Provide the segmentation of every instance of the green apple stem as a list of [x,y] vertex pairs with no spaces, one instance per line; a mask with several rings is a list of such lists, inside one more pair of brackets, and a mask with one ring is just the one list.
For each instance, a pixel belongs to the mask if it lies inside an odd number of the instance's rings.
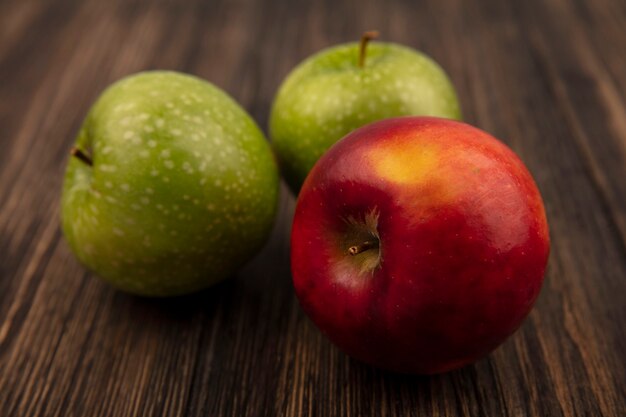
[[349,251],[350,255],[354,256],[371,249],[378,248],[379,244],[378,239],[373,239],[375,240],[369,240],[357,245],[352,246],[348,248],[348,253]]
[[358,64],[359,68],[363,68],[365,63],[366,52],[367,46],[370,40],[375,39],[379,36],[379,32],[374,30],[370,31],[365,31],[361,37],[360,44],[360,50]]
[[90,166],[94,166],[91,158],[77,147],[72,147],[71,151],[70,149],[70,154],[85,163]]

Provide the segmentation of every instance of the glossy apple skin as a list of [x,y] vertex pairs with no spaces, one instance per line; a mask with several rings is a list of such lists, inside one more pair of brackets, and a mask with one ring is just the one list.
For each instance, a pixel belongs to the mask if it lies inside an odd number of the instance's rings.
[[336,142],[350,132],[369,123],[387,118],[403,116],[432,116],[461,119],[461,112],[455,89],[444,70],[428,56],[411,48],[394,43],[372,42],[367,47],[365,64],[362,68],[357,64],[360,46],[353,42],[324,49],[303,61],[288,75],[280,87],[273,102],[269,123],[272,145],[278,158],[283,176],[293,192],[297,194],[305,178],[317,160]]
[[[376,122],[355,131],[337,143],[321,158],[305,181],[297,202],[291,238],[291,252],[293,283],[302,307],[312,320],[328,338],[349,355],[380,368],[406,373],[432,374],[459,368],[488,354],[517,329],[531,309],[541,289],[550,246],[545,211],[540,194],[529,172],[519,158],[505,145],[485,132],[460,122],[428,117],[406,117]],[[346,252],[347,219],[364,219],[370,212],[377,216],[377,231],[380,241],[380,264],[371,271],[363,271],[359,263]]]

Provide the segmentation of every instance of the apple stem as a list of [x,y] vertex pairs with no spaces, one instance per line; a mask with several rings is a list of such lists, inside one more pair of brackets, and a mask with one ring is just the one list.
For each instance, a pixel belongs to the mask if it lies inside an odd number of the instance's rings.
[[90,166],[94,166],[91,158],[86,154],[82,151],[76,147],[72,147],[70,151],[70,154],[85,163]]
[[358,64],[359,68],[363,68],[365,63],[366,52],[367,46],[370,40],[375,39],[379,36],[379,32],[375,30],[367,31],[362,34],[360,41],[360,48]]
[[379,243],[377,239],[373,240],[369,240],[364,242],[360,244],[349,247],[348,252],[353,256],[368,250],[371,249],[377,248],[379,247]]

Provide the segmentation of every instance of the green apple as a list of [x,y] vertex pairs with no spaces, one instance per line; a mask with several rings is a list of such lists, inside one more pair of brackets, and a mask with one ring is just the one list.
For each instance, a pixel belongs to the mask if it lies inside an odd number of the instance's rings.
[[297,193],[308,173],[321,155],[334,143],[353,130],[371,122],[392,117],[415,115],[435,116],[452,119],[461,119],[460,106],[453,86],[443,70],[429,57],[412,49],[397,44],[372,42],[368,47],[368,41],[377,36],[377,32],[365,32],[360,43],[350,43],[328,48],[310,57],[300,64],[290,73],[281,86],[274,101],[270,117],[270,135],[285,178],[293,191]]
[[116,82],[104,92],[90,110],[79,133],[67,167],[62,198],[62,227],[70,247],[83,264],[117,288],[140,295],[165,296],[185,294],[207,287],[229,276],[260,249],[270,232],[277,208],[278,172],[269,144],[251,117],[223,91],[199,78],[174,72],[156,71],[136,74]]

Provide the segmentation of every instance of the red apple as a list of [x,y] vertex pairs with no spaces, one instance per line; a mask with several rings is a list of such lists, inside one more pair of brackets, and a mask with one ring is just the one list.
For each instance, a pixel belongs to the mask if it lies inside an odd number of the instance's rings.
[[541,196],[529,172],[519,158],[505,145],[485,132],[461,122],[429,117],[407,117],[380,121],[356,130],[334,145],[317,163],[307,178],[299,195],[292,229],[291,248],[293,282],[302,307],[323,333],[349,355],[378,367],[401,372],[426,374],[443,372],[466,365],[488,354],[517,329],[532,307],[540,291],[549,252],[549,233]]

